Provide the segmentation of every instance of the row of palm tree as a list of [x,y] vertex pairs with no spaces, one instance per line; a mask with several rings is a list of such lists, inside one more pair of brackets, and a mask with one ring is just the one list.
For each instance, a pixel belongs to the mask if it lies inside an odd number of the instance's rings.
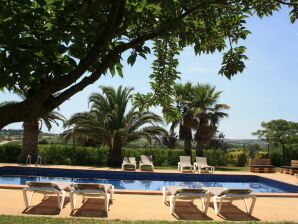
[[171,128],[172,130],[179,126],[179,136],[184,142],[184,151],[186,155],[191,155],[192,140],[196,140],[196,156],[203,156],[203,150],[208,144],[216,134],[218,126],[220,119],[229,116],[225,111],[229,109],[229,105],[218,103],[219,98],[222,92],[220,91],[216,91],[214,86],[207,84],[202,85],[202,84],[193,85],[189,81],[185,84],[177,84],[175,87],[175,96],[176,106],[179,111],[181,115],[181,119],[174,121]]
[[[130,142],[140,139],[145,139],[150,142],[155,141],[162,141],[164,136],[169,135],[164,127],[164,122],[162,117],[149,111],[140,111],[133,103],[133,89],[120,86],[117,90],[111,87],[101,87],[101,92],[92,94],[89,98],[90,111],[75,113],[67,122],[62,115],[55,111],[47,114],[40,118],[24,122],[23,149],[20,156],[21,161],[25,160],[28,154],[32,155],[33,159],[37,157],[37,151],[38,135],[41,128],[43,122],[49,130],[53,122],[58,124],[56,120],[62,121],[67,129],[62,136],[64,141],[68,142],[71,138],[75,143],[90,142],[94,145],[105,145],[109,146],[108,166],[117,166],[121,165],[122,159],[122,148]],[[196,152],[197,156],[202,156],[204,148],[210,141],[215,134],[220,119],[228,115],[223,111],[229,108],[227,105],[217,103],[221,93],[214,90],[216,88],[209,85],[204,85],[187,83],[185,84],[176,84],[175,89],[176,94],[175,97],[176,106],[181,115],[181,119],[177,119],[172,124],[170,133],[174,134],[175,128],[179,127],[179,136],[184,142],[185,155],[191,155],[192,140],[196,140]],[[26,92],[21,92],[21,97],[26,97]]]

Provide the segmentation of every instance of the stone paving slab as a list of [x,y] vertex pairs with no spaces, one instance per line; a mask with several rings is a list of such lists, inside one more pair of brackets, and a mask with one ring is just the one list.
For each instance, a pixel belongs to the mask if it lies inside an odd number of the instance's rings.
[[178,220],[251,220],[274,221],[298,221],[298,198],[258,198],[253,215],[249,217],[245,212],[244,203],[241,201],[237,201],[232,204],[226,203],[223,208],[221,216],[216,216],[212,207],[210,207],[206,216],[201,211],[201,205],[199,200],[195,200],[194,204],[189,201],[178,201],[176,205],[175,214],[171,215],[168,203],[164,205],[161,195],[142,195],[116,194],[113,202],[110,206],[108,214],[103,211],[103,199],[89,199],[82,205],[79,197],[76,205],[78,209],[74,214],[71,214],[69,199],[67,196],[64,208],[60,211],[57,207],[56,198],[52,196],[42,200],[43,196],[38,194],[34,195],[32,203],[33,207],[24,212],[24,204],[21,190],[16,190],[0,189],[0,213],[10,215],[44,215],[54,217],[68,217],[72,216],[85,217],[96,217],[101,219],[116,220],[167,220],[171,221]]

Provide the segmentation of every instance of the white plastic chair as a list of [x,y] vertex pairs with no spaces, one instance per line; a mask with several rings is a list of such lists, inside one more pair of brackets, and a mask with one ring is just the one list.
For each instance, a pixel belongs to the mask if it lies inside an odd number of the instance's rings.
[[170,213],[173,214],[175,210],[176,201],[177,199],[184,200],[189,200],[193,202],[196,199],[200,199],[201,201],[202,206],[202,210],[206,215],[207,213],[210,201],[210,197],[207,190],[202,188],[194,188],[196,189],[187,188],[175,187],[171,186],[169,187],[164,187],[163,190],[163,202],[166,203],[167,199],[167,195],[170,194]]
[[[24,201],[26,209],[30,207],[31,205],[32,199],[34,194],[36,193],[43,194],[45,199],[48,195],[56,195],[57,197],[57,204],[59,209],[63,209],[66,194],[67,193],[63,190],[70,185],[67,185],[59,184],[52,182],[41,182],[27,181],[26,184],[27,186],[22,190],[23,196]],[[28,201],[27,192],[31,192],[31,195]],[[61,195],[61,200],[60,198]]]
[[140,164],[139,166],[141,170],[146,170],[145,167],[149,167],[153,172],[154,169],[154,167],[151,154],[150,156],[145,155],[141,155],[141,159]]
[[[250,189],[224,189],[224,190],[217,194],[218,195],[214,194],[213,193],[211,189],[210,193],[211,195],[213,194],[212,198],[213,204],[214,204],[214,208],[216,215],[219,215],[221,211],[222,207],[224,201],[228,201],[232,203],[232,201],[237,200],[243,200],[245,205],[246,211],[247,213],[251,215],[253,211],[256,201],[256,196],[250,193],[253,191]],[[248,206],[247,199],[251,199],[252,200],[251,205],[248,209]],[[209,188],[204,188],[207,189]]]
[[71,207],[72,213],[76,208],[76,204],[77,196],[80,195],[83,197],[83,202],[85,202],[85,198],[88,197],[103,197],[104,199],[104,211],[108,213],[109,204],[110,200],[113,200],[114,186],[110,184],[89,183],[74,183],[71,185],[70,198]]
[[194,170],[194,166],[191,163],[191,157],[189,156],[180,156],[179,159],[180,157],[180,162],[178,162],[178,171],[184,172],[183,171],[184,168],[189,168],[191,172],[192,171]]
[[194,169],[199,171],[200,174],[202,170],[202,169],[206,169],[207,171],[210,170],[212,174],[214,172],[215,168],[213,166],[209,166],[207,163],[207,161],[206,157],[196,157],[196,162],[194,164]]

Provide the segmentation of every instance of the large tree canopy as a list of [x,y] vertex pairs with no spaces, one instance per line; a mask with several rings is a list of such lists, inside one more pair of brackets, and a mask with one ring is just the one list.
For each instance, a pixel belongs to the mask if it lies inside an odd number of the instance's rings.
[[[7,1],[1,0],[0,17],[0,90],[11,90],[16,88],[29,89],[28,96],[24,101],[0,106],[0,128],[12,122],[23,121],[42,116],[55,108],[72,96],[97,80],[108,71],[122,75],[123,60],[122,56],[125,51],[130,50],[130,55],[127,59],[127,63],[133,65],[137,56],[145,57],[150,51],[148,40],[159,41],[169,40],[177,45],[177,50],[187,46],[192,46],[197,54],[224,50],[222,66],[219,73],[229,78],[238,72],[242,72],[245,67],[243,62],[246,58],[245,53],[245,48],[236,44],[241,39],[245,39],[249,32],[245,27],[245,20],[256,13],[260,17],[270,15],[284,5],[289,6],[292,23],[298,15],[298,0],[162,0],[86,0],[29,0],[19,1],[15,0]],[[160,86],[159,91],[171,84],[166,75],[161,78],[156,77],[159,73],[151,78]],[[176,78],[170,72],[170,78]]]

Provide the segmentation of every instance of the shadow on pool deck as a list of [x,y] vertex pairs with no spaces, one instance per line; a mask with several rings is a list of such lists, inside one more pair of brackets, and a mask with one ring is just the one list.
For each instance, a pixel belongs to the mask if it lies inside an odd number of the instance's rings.
[[[55,196],[49,196],[51,197],[47,197],[40,202],[40,203],[36,205],[32,205],[30,208],[26,209],[22,212],[23,214],[46,215],[59,215],[61,211],[57,206],[57,197]],[[67,196],[65,199],[64,206],[68,203],[69,203],[69,199]]]
[[[177,201],[176,204],[175,208],[175,212],[173,215],[176,219],[181,220],[212,220],[212,218],[211,218],[202,212],[196,205],[191,202],[185,201]],[[168,206],[169,206],[169,202],[164,203]]]
[[[244,211],[239,209],[238,207],[228,202],[224,202],[222,206],[220,217],[228,221],[258,221],[260,220],[255,217],[250,215]],[[213,204],[211,204],[212,209],[213,208]]]
[[82,203],[77,202],[76,209],[71,215],[71,216],[84,217],[90,217],[107,218],[108,216],[108,215],[104,210],[104,201],[103,199],[89,198]]

